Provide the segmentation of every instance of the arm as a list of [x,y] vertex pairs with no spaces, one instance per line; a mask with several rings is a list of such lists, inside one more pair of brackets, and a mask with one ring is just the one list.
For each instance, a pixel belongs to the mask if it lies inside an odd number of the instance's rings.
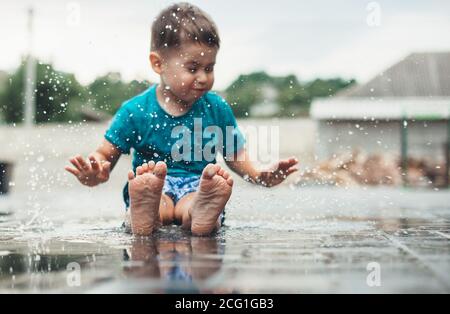
[[110,173],[117,163],[122,153],[118,148],[105,139],[103,141],[99,148],[93,153],[88,156],[88,160],[86,160],[80,155],[70,159],[70,161],[74,168],[66,166],[64,169],[72,174],[84,185],[91,187],[93,187],[106,182],[109,180]]
[[249,182],[267,187],[273,187],[280,184],[290,175],[299,170],[296,166],[298,162],[297,158],[292,158],[280,161],[268,169],[258,170],[251,161],[246,150],[244,149],[235,155],[233,160],[226,161],[229,168]]

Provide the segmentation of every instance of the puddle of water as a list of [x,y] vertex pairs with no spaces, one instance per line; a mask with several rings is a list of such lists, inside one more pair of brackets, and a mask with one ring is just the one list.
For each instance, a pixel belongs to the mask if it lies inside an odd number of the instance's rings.
[[2,279],[8,276],[19,276],[23,274],[42,274],[67,270],[67,265],[73,262],[76,262],[81,265],[85,265],[87,262],[87,256],[83,255],[68,255],[26,254],[10,253],[4,256],[0,256],[0,278]]
[[[93,195],[77,191],[69,195],[61,190],[62,198],[57,201],[45,197],[38,202],[47,206],[36,213],[25,210],[27,206],[19,202],[6,202],[2,208],[15,208],[14,215],[0,213],[0,292],[45,292],[57,290],[63,292],[201,292],[247,292],[251,293],[270,292],[326,292],[371,292],[365,284],[367,264],[374,261],[382,263],[384,275],[383,292],[406,290],[444,292],[442,285],[411,255],[407,254],[384,237],[384,232],[401,241],[417,254],[431,254],[439,264],[448,261],[448,251],[442,249],[448,239],[450,225],[444,200],[445,194],[429,210],[418,201],[410,200],[411,208],[393,198],[392,205],[374,203],[378,196],[360,200],[361,194],[351,193],[342,201],[338,192],[333,192],[337,201],[330,201],[329,191],[321,192],[299,189],[297,200],[291,190],[281,190],[265,200],[261,191],[242,189],[237,196],[241,203],[235,203],[227,215],[227,225],[216,238],[199,240],[175,227],[163,228],[153,239],[137,240],[126,234],[118,227],[121,223],[120,208],[106,208],[104,212],[84,205],[93,203]],[[68,263],[80,264],[82,286],[78,289],[67,285]],[[111,191],[95,196],[96,201],[110,199]],[[433,195],[422,201],[427,204],[434,199]],[[427,287],[422,284],[426,278],[431,278]]]
[[[371,216],[336,216],[333,220],[343,222],[365,223],[372,224],[376,229],[391,233],[396,232],[408,232],[405,230],[416,228],[423,228],[428,226],[432,226],[439,222],[439,220],[424,219],[416,218],[391,218]],[[447,224],[447,227],[450,227],[450,225]]]
[[43,244],[38,242],[37,247],[22,248],[18,252],[0,251],[0,289],[13,289],[24,292],[35,289],[40,291],[78,288],[67,286],[67,278],[74,275],[74,264],[79,271],[79,275],[82,280],[84,292],[97,289],[101,282],[104,286],[110,282],[129,282],[146,280],[148,284],[154,285],[154,292],[172,292],[178,289],[194,292],[207,292],[207,281],[221,270],[224,246],[218,238],[197,238],[187,237],[181,232],[173,233],[168,231],[149,239],[129,239],[128,243],[121,248],[108,246],[87,241],[53,241]]

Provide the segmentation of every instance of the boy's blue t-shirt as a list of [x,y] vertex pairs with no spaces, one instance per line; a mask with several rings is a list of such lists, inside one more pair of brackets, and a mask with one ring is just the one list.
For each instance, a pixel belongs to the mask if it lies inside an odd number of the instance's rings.
[[[180,117],[175,117],[169,114],[162,109],[157,99],[156,92],[156,84],[143,93],[125,102],[116,114],[105,136],[108,141],[120,149],[121,153],[128,154],[134,149],[133,167],[134,171],[145,162],[156,161],[165,161],[168,167],[168,175],[175,177],[186,177],[199,176],[207,165],[211,163],[216,163],[216,153],[222,153],[225,158],[232,156],[243,148],[245,144],[245,139],[239,129],[231,108],[227,102],[217,94],[210,92],[206,94],[196,102],[188,113]],[[223,137],[217,131],[221,130]]]

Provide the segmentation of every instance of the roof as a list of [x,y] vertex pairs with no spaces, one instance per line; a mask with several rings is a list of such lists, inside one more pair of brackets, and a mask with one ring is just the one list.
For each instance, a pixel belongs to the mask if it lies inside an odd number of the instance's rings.
[[379,74],[374,78],[364,85],[355,87],[342,96],[349,97],[427,97],[431,96],[440,97],[450,97],[450,52],[437,52],[435,53],[414,53]]
[[450,119],[450,52],[439,52],[437,53],[415,53],[410,55],[385,71],[379,74],[365,85],[353,87],[335,97],[324,99],[319,99],[313,102],[311,110],[311,117],[318,119],[358,119],[362,120],[371,119],[401,119],[406,118],[427,120]]

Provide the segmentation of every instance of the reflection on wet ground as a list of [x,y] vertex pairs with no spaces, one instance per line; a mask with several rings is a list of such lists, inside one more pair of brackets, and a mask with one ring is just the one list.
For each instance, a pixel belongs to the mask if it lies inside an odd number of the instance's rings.
[[151,279],[159,281],[166,286],[157,290],[158,293],[180,293],[184,292],[193,293],[229,293],[231,290],[217,288],[208,285],[214,275],[220,271],[222,265],[223,251],[225,245],[215,238],[206,238],[186,237],[188,238],[175,240],[165,238],[143,239],[136,239],[132,241],[132,245],[128,249],[124,250],[124,275],[128,278],[141,281],[147,279]]
[[[175,227],[164,228],[150,239],[137,239],[125,234],[118,227],[122,218],[119,205],[97,211],[83,208],[82,204],[94,203],[92,194],[68,195],[68,199],[77,199],[76,203],[62,201],[57,204],[41,200],[47,206],[34,210],[18,210],[27,206],[14,197],[0,199],[1,211],[12,211],[13,215],[0,215],[0,293],[36,292],[93,293],[305,293],[406,293],[425,292],[450,293],[450,192],[438,192],[395,190],[375,190],[291,189],[287,187],[272,191],[244,187],[238,190],[228,211],[227,226],[212,238],[195,238]],[[370,281],[374,263],[379,266],[379,283]],[[110,197],[106,193],[94,197]]]
[[39,248],[22,248],[29,253],[16,253],[4,250],[0,251],[0,276],[2,292],[13,291],[41,292],[111,292],[115,290],[122,292],[177,293],[181,292],[194,293],[230,293],[230,290],[208,287],[207,281],[219,271],[222,265],[223,246],[218,238],[194,238],[186,236],[182,238],[170,235],[159,234],[153,238],[143,239],[131,239],[121,248],[109,248],[96,244],[80,241],[53,241]]

